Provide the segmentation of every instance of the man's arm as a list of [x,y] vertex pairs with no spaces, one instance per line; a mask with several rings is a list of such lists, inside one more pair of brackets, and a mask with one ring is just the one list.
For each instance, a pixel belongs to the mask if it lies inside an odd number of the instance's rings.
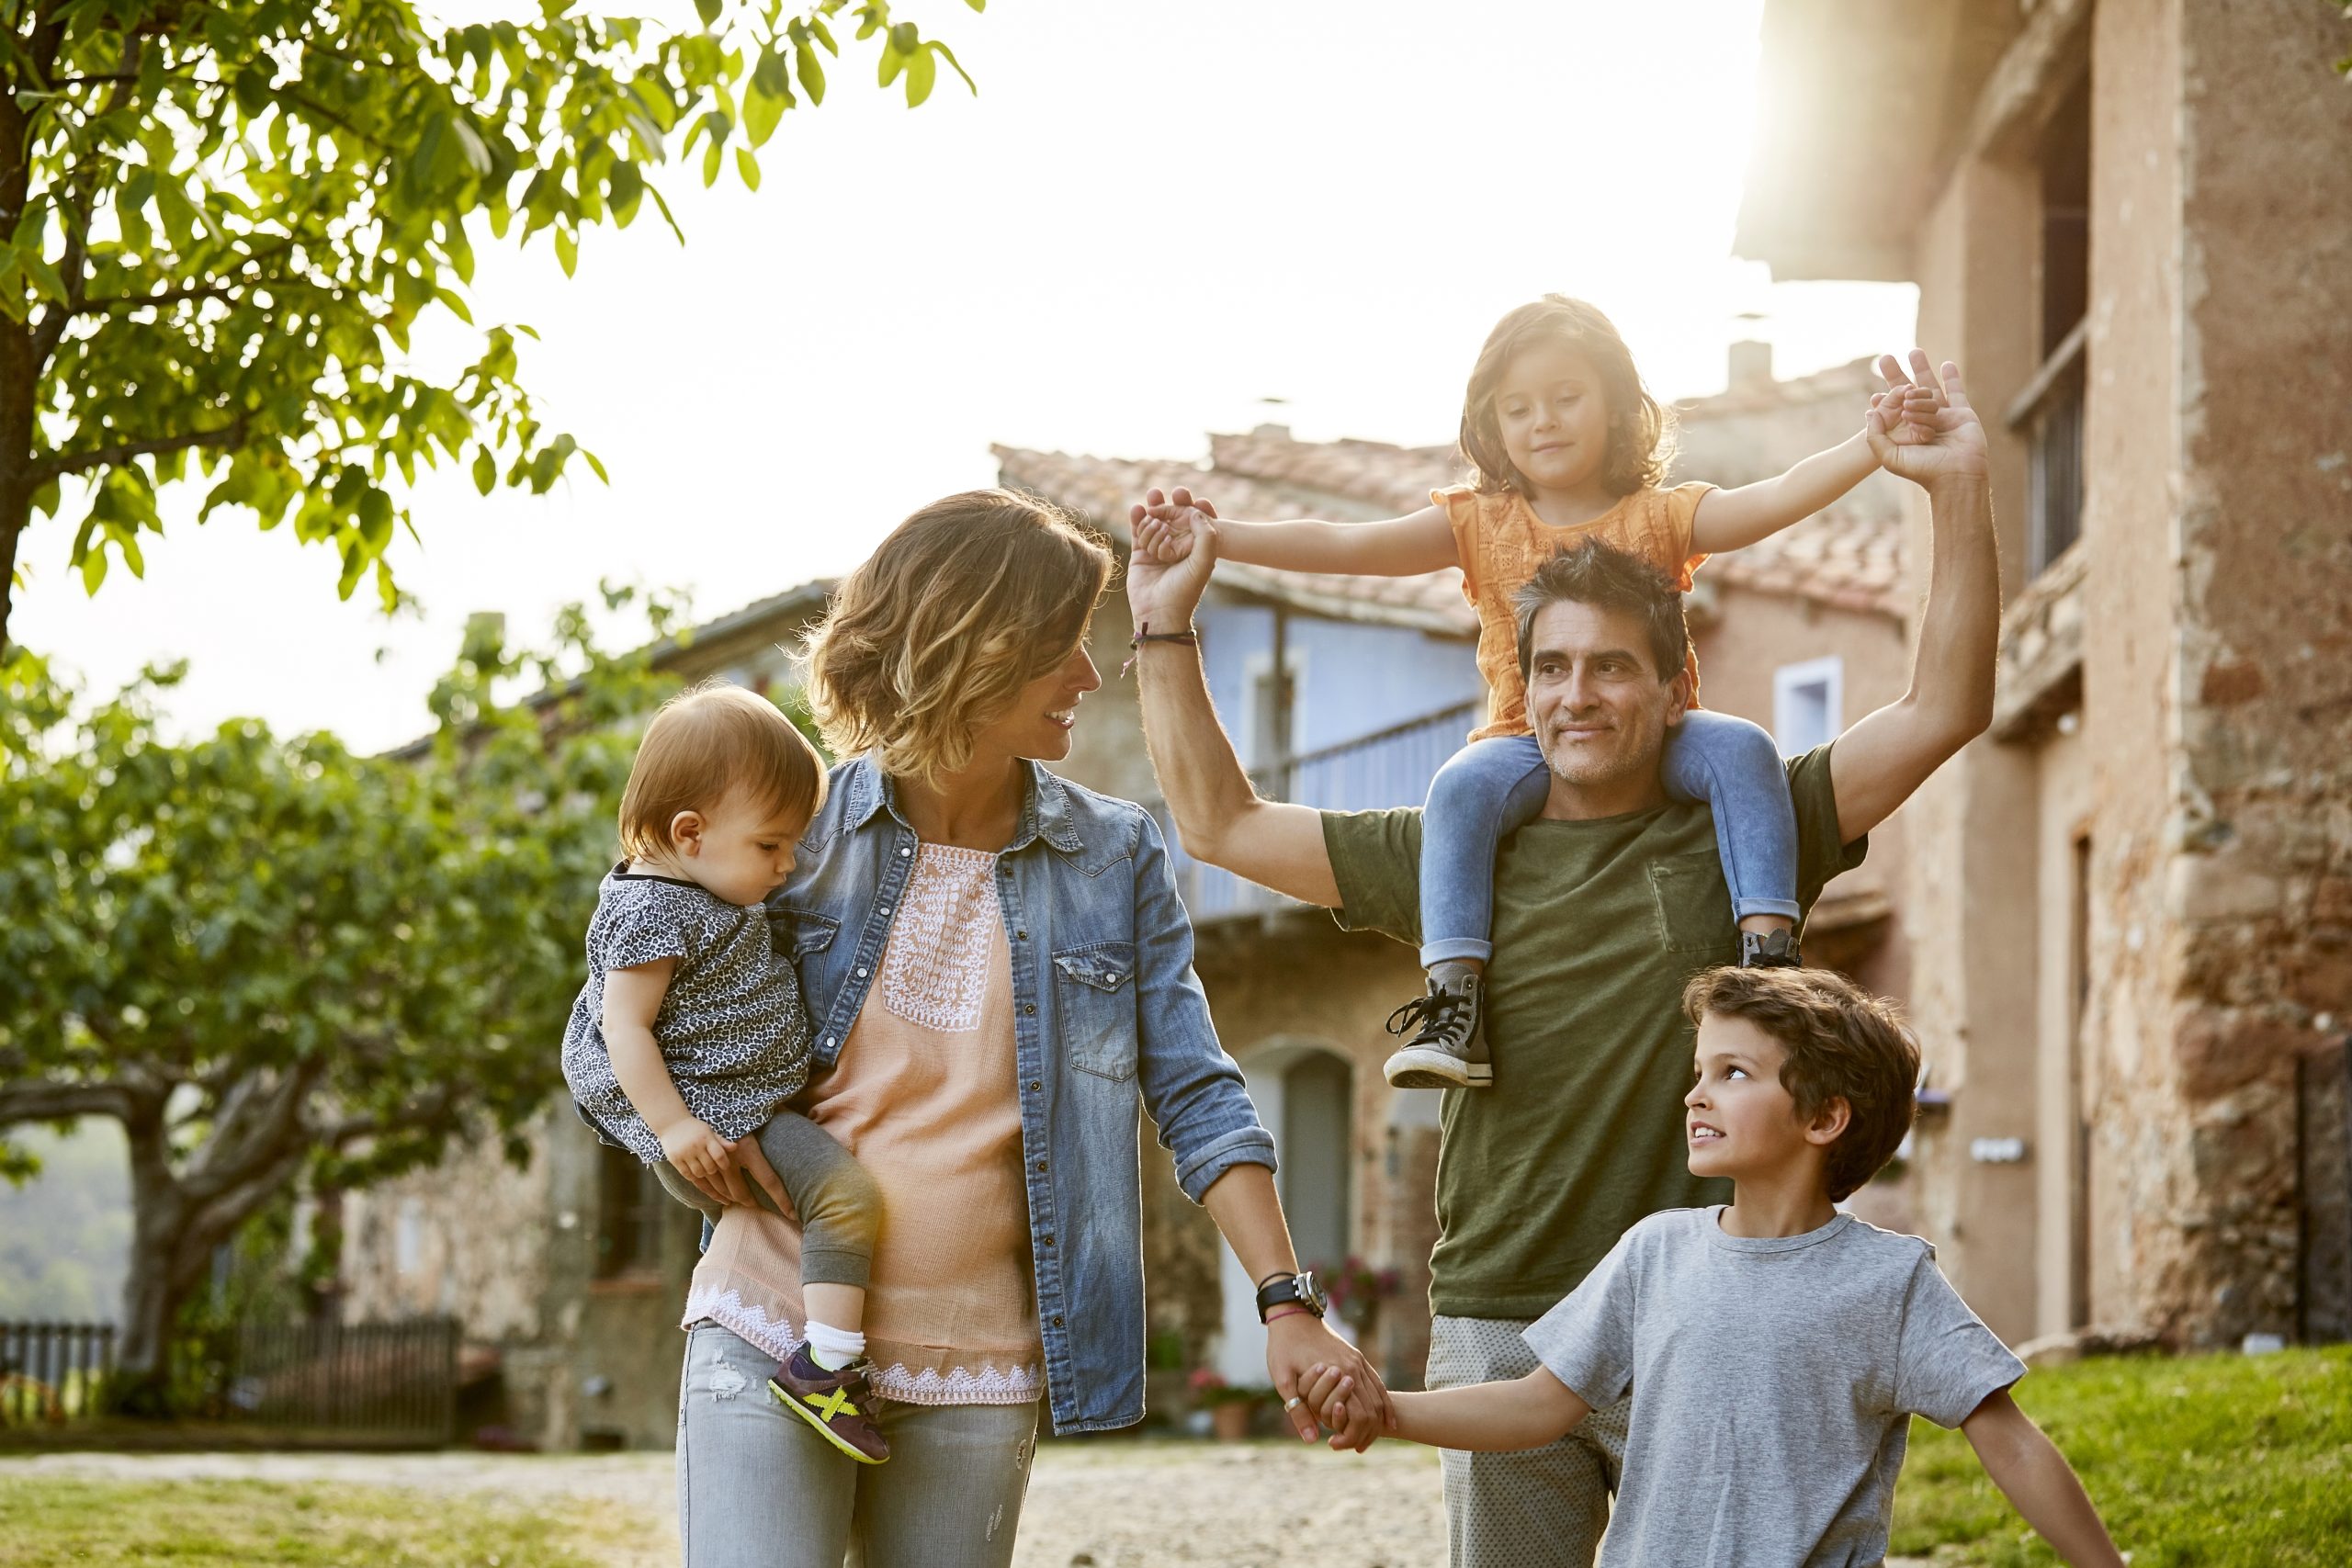
[[[1908,689],[1903,698],[1863,717],[1837,739],[1829,758],[1841,840],[1851,843],[1891,815],[1939,765],[1988,727],[1992,715],[2000,616],[1998,562],[1990,506],[1985,439],[1953,363],[1943,364],[1938,410],[1927,420],[1905,419],[1891,400],[1870,411],[1866,434],[1882,467],[1927,489],[1932,512],[1929,585]],[[1923,389],[1938,388],[1923,352],[1912,352],[1913,378]],[[1892,384],[1901,381],[1901,368],[1888,356],[1880,367]]]
[[[1265,801],[1257,795],[1214,711],[1197,649],[1178,643],[1147,642],[1139,645],[1136,663],[1144,728],[1151,760],[1186,852],[1295,898],[1322,907],[1338,908],[1340,898],[1325,843],[1319,812],[1298,805]],[[1214,565],[1216,539],[1213,515],[1204,509],[1193,551],[1181,561],[1162,566],[1138,548],[1131,555],[1126,581],[1130,605],[1137,628],[1170,633],[1189,626]],[[1182,488],[1170,499],[1180,507],[1193,504]],[[1162,504],[1156,490],[1149,503]]]

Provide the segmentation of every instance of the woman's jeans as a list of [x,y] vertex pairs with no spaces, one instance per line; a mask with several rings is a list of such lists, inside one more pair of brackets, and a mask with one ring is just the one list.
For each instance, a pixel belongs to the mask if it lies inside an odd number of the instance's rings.
[[[1539,817],[1549,794],[1550,773],[1532,734],[1474,741],[1449,760],[1432,781],[1423,821],[1420,864],[1421,964],[1491,957],[1492,876],[1500,839]],[[1691,710],[1668,735],[1660,777],[1669,796],[1711,806],[1721,862],[1736,919],[1758,914],[1796,918],[1797,829],[1784,765],[1771,735],[1750,721],[1707,710]]]
[[1036,1435],[1038,1404],[925,1406],[881,1401],[881,1423],[892,1457],[881,1465],[863,1465],[835,1449],[771,1397],[767,1385],[780,1364],[727,1329],[706,1323],[691,1328],[682,1383],[676,1464],[684,1568],[842,1568],[846,1559],[859,1568],[1009,1568]]

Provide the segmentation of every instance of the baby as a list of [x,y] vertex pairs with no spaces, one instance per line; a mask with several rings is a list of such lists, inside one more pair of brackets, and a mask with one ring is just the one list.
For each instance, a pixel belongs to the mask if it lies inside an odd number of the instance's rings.
[[[802,1270],[808,1331],[771,1385],[775,1396],[854,1460],[878,1464],[889,1452],[871,1413],[862,1319],[881,1202],[873,1179],[830,1135],[785,1105],[808,1079],[811,1033],[794,969],[775,949],[763,900],[794,868],[794,846],[826,795],[827,776],[820,756],[775,705],[740,687],[712,681],[678,694],[662,708],[645,732],[622,798],[618,832],[626,858],[604,878],[586,940],[590,976],[572,1010],[562,1047],[562,1069],[582,1114],[601,1136],[651,1166],[666,1190],[714,1220],[746,1185],[737,1167],[735,1141],[755,1134],[803,1227]],[[755,1180],[750,1193],[773,1210],[776,1204]]]

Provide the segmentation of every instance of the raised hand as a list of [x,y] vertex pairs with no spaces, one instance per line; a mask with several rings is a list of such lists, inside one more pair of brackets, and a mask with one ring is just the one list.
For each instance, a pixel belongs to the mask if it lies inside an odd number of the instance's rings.
[[1179,487],[1168,494],[1154,487],[1129,513],[1135,544],[1125,577],[1132,617],[1139,629],[1148,625],[1157,631],[1176,631],[1187,626],[1214,570],[1216,552],[1215,508],[1204,499],[1195,499],[1186,488]]
[[1970,405],[1958,365],[1946,360],[1939,371],[1932,369],[1923,350],[1911,351],[1909,372],[1892,355],[1881,355],[1877,367],[1888,385],[1888,392],[1876,396],[1865,419],[1865,434],[1883,468],[1924,486],[1947,479],[1984,477],[1988,471],[1988,446],[1979,418]]

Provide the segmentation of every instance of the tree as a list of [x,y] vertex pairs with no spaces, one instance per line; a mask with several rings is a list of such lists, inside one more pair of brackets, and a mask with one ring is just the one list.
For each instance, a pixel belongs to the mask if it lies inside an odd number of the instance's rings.
[[[151,1396],[167,1385],[168,1325],[220,1246],[250,1214],[301,1179],[346,1188],[436,1160],[452,1136],[504,1135],[510,1157],[525,1157],[516,1129],[560,1083],[557,1043],[582,976],[579,943],[599,876],[616,852],[614,818],[641,720],[668,685],[647,651],[606,657],[576,609],[562,618],[557,652],[521,658],[481,624],[432,698],[439,730],[406,755],[356,757],[328,734],[280,740],[255,721],[233,721],[192,744],[169,744],[157,734],[153,704],[176,672],[155,672],[85,715],[27,650],[0,665],[0,1128],[101,1115],[121,1122],[129,1145],[134,1237],[123,1305],[122,1362],[130,1386]],[[553,694],[530,704],[500,703],[493,688],[535,684]]]
[[115,558],[141,570],[141,533],[162,529],[158,491],[197,471],[209,479],[198,517],[236,508],[340,554],[345,597],[370,572],[387,608],[399,601],[386,547],[412,521],[393,485],[442,460],[469,461],[475,484],[548,490],[576,456],[603,474],[572,437],[543,427],[517,375],[516,326],[490,326],[470,366],[438,377],[407,361],[413,327],[433,310],[472,323],[465,296],[480,231],[526,242],[543,229],[568,276],[585,227],[629,224],[648,200],[677,229],[650,174],[675,145],[711,185],[729,162],[748,187],[761,180],[757,153],[788,108],[822,100],[836,18],[878,44],[878,78],[920,105],[953,53],[876,0],[694,0],[701,26],[680,30],[543,0],[534,19],[429,28],[407,0],[0,0],[0,650],[6,650],[21,537],[35,513],[78,513],[70,560],[94,593]]

